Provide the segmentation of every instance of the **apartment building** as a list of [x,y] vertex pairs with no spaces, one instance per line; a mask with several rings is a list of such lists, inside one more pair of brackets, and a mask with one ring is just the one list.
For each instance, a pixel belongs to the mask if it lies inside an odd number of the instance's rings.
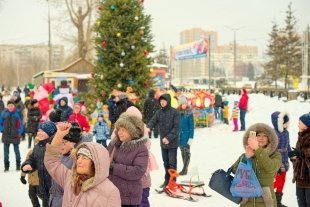
[[[14,78],[10,84],[11,85],[23,85],[30,81],[31,81],[33,75],[42,70],[47,70],[49,65],[49,47],[46,45],[12,45],[4,44],[0,46],[0,61],[3,68],[5,69],[6,73],[12,74]],[[52,45],[51,64],[51,69],[58,69],[63,67],[64,61],[64,45]]]

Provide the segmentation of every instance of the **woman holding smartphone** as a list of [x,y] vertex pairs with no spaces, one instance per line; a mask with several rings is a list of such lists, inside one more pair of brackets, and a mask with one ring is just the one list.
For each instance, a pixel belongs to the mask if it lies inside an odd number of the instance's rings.
[[248,128],[243,137],[243,145],[245,151],[232,166],[232,172],[235,173],[237,169],[240,159],[245,162],[247,158],[251,160],[253,169],[258,179],[263,190],[263,193],[261,197],[251,198],[243,198],[239,206],[246,207],[250,207],[254,206],[259,207],[273,207],[277,206],[276,201],[273,185],[274,180],[277,173],[281,165],[281,154],[276,151],[278,143],[278,139],[273,129],[267,125],[263,123],[258,123],[253,125]]

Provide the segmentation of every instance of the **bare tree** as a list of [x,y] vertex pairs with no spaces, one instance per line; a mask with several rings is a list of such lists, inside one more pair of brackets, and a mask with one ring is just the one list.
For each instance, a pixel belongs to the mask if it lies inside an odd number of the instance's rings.
[[65,58],[65,65],[75,60],[80,57],[82,57],[92,62],[95,53],[94,48],[93,36],[92,27],[96,18],[94,18],[96,14],[93,12],[98,4],[98,0],[66,0],[66,4],[63,4],[63,1],[55,0],[49,0],[50,5],[53,11],[51,19],[53,30],[58,32],[55,34],[63,41],[66,43],[66,51],[69,51],[69,56]]
[[86,36],[84,33],[84,22],[86,19],[86,17],[90,17],[92,15],[90,15],[92,10],[91,8],[91,4],[90,0],[86,0],[86,11],[83,13],[81,4],[77,7],[77,12],[73,4],[73,0],[66,0],[66,5],[72,22],[78,31],[77,41],[78,43],[78,51],[79,57],[85,58],[87,51],[88,46],[87,45],[88,41],[87,39],[87,35],[89,35],[90,20],[88,20],[87,30],[86,31]]

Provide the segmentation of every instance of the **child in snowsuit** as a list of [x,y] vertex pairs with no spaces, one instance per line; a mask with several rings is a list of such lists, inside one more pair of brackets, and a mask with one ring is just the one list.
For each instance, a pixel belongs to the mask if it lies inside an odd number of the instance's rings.
[[[39,192],[39,184],[38,171],[36,170],[29,174],[28,173],[28,184],[29,182],[28,194],[31,201],[33,207],[40,207],[40,205],[39,200],[37,195]],[[24,184],[26,184],[27,182],[25,178],[26,174],[27,173],[21,172],[21,174],[20,181]],[[33,150],[32,149],[27,153],[26,160],[27,160],[32,153]]]
[[239,109],[238,105],[239,103],[238,101],[234,101],[234,105],[232,111],[232,116],[231,116],[233,121],[234,127],[233,132],[234,130],[234,132],[239,130],[238,127],[238,121],[239,113]]
[[100,114],[99,116],[98,114],[98,119],[94,126],[93,132],[96,138],[96,142],[103,145],[105,147],[107,147],[107,138],[108,138],[110,134],[110,130],[108,126],[108,125],[104,119],[102,114]]
[[38,170],[39,180],[39,196],[42,200],[43,204],[43,207],[48,207],[49,193],[49,192],[51,185],[51,177],[46,168],[44,164],[44,159],[46,147],[46,144],[50,142],[51,138],[56,132],[57,131],[56,126],[53,122],[48,121],[48,122],[41,123],[38,128],[37,137],[35,138],[39,140],[39,141],[35,146],[33,150],[33,152],[29,157],[22,165],[22,171],[25,173],[30,173],[36,170]]
[[299,124],[298,126],[299,130],[298,135],[298,139],[296,144],[296,148],[291,151],[288,155],[293,162],[294,171],[293,178],[293,182],[296,182],[296,192],[298,204],[299,207],[306,207],[310,206],[310,150],[309,152],[310,144],[310,113],[302,115],[299,119]]
[[276,176],[276,178],[274,184],[275,192],[277,203],[277,205],[281,207],[285,207],[282,203],[283,190],[286,179],[286,173],[289,169],[288,154],[291,150],[289,135],[289,133],[287,129],[289,124],[289,118],[288,114],[289,113],[276,111],[277,112],[272,113],[271,118],[271,120],[278,138],[279,143],[278,144],[277,150],[281,155],[282,159],[282,163],[280,168]]

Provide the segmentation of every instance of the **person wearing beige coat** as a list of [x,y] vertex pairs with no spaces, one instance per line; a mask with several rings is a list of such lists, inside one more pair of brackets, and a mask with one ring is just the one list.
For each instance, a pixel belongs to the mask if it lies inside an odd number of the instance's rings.
[[[21,172],[21,175],[20,180],[23,184],[27,184],[26,178],[25,180],[26,175],[28,175],[28,185],[29,183],[28,194],[30,199],[33,207],[39,207],[40,205],[39,200],[37,194],[39,194],[39,182],[38,171],[36,170],[31,173],[27,174],[23,172]],[[33,150],[29,150],[26,156],[26,160],[28,160],[30,156],[31,155]]]
[[108,178],[110,161],[108,151],[100,144],[89,142],[81,143],[76,149],[73,166],[71,170],[62,165],[60,160],[63,137],[69,132],[71,125],[70,123],[59,123],[57,126],[57,132],[51,144],[47,145],[44,163],[47,169],[54,180],[63,187],[64,191],[63,202],[62,207],[83,207],[87,206],[100,207],[121,207],[121,202],[119,190],[115,186]]

